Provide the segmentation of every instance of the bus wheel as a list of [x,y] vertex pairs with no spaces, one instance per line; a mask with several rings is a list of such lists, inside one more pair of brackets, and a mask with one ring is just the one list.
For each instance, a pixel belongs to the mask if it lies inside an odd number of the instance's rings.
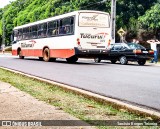
[[50,61],[55,62],[56,60],[56,58],[50,58]]
[[101,59],[97,57],[98,58],[94,58],[94,60],[96,63],[100,63],[101,61]]
[[22,51],[20,49],[18,53],[19,53],[19,59],[24,59],[24,56],[22,56]]
[[42,61],[43,61],[43,57],[39,57],[39,60]]
[[79,59],[75,56],[71,56],[73,57],[67,58],[66,59],[68,63],[74,63]]
[[50,61],[50,52],[48,48],[45,48],[43,52],[43,60],[46,62]]

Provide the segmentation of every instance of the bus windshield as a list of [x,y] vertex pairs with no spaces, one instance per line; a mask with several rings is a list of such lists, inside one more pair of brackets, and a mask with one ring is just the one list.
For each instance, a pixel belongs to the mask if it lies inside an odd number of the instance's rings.
[[79,15],[79,26],[82,27],[97,27],[108,28],[109,26],[109,16],[108,14],[100,13],[89,12],[85,13],[86,12],[81,12]]

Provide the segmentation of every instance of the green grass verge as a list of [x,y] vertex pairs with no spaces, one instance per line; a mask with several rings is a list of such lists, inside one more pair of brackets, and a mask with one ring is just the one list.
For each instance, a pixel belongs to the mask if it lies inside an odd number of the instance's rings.
[[[109,105],[86,98],[84,96],[75,94],[75,93],[64,90],[58,86],[39,81],[22,75],[13,73],[6,70],[4,70],[0,68],[0,81],[6,82],[11,84],[13,86],[29,94],[42,101],[44,101],[54,106],[56,106],[68,113],[80,119],[85,121],[90,120],[143,120],[152,119],[147,117],[146,117],[131,113],[130,113],[123,109],[119,109],[119,110]],[[112,127],[97,126],[97,128],[103,129],[114,128]],[[141,127],[144,128],[151,128],[149,127]],[[118,128],[118,129],[123,127],[115,127]],[[127,128],[132,128],[130,127],[124,127]]]

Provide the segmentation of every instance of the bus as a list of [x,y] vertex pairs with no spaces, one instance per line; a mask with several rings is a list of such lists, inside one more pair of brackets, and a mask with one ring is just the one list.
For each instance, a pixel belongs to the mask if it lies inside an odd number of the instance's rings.
[[28,56],[33,56],[37,57],[41,60],[47,61],[54,61],[58,58],[64,58],[67,62],[72,63],[76,62],[80,58],[94,58],[108,55],[108,46],[111,42],[111,38],[110,15],[106,12],[87,10],[80,10],[76,11],[49,18],[31,23],[16,27],[13,29],[12,46],[12,55],[16,55],[22,59]]

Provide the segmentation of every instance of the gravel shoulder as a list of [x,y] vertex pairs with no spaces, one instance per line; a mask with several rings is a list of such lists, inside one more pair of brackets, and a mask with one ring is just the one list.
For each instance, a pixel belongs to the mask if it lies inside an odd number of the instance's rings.
[[[78,119],[66,113],[62,110],[56,107],[50,105],[42,101],[40,101],[36,99],[28,94],[17,89],[9,84],[2,82],[0,82],[0,119],[3,120],[78,120]],[[39,128],[60,129],[60,128],[67,129],[75,128],[79,129],[83,127],[79,127],[76,126],[72,127],[56,127],[51,127],[47,126],[49,127],[23,127],[24,128],[37,128],[35,129]],[[82,128],[85,129],[83,128],[89,129],[93,127],[87,126],[86,126]],[[7,127],[0,127],[4,129]],[[16,129],[17,127],[10,127]],[[20,128],[22,128],[22,127],[18,127]]]

